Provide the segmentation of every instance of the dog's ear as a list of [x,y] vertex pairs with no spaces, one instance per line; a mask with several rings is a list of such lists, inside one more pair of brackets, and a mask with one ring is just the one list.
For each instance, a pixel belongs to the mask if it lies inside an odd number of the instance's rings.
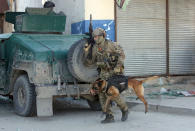
[[96,81],[92,83],[92,87],[94,87],[98,85],[99,83],[98,78]]
[[104,80],[100,80],[98,83],[98,87],[102,87],[103,81]]
[[95,81],[101,81],[101,78],[99,78]]
[[102,88],[101,89],[102,91],[105,87],[106,89],[107,84],[106,86],[107,82],[108,81],[102,80],[101,83],[102,84],[98,86]]

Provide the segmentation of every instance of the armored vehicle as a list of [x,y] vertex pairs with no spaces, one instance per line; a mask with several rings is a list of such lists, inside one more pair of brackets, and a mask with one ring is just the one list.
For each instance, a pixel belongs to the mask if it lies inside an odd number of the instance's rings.
[[96,79],[97,75],[96,67],[93,65],[85,65],[83,62],[83,48],[86,43],[90,41],[89,35],[64,35],[66,18],[65,14],[58,14],[53,11],[52,8],[26,8],[25,12],[6,12],[6,21],[15,25],[14,26],[15,32],[8,34],[0,34],[0,94],[3,95],[12,97],[15,112],[22,116],[30,116],[34,115],[43,116],[53,116],[53,98],[60,97],[66,97],[83,98],[87,99],[90,107],[95,110],[100,110],[100,106],[97,97],[92,97],[89,93],[90,84]]

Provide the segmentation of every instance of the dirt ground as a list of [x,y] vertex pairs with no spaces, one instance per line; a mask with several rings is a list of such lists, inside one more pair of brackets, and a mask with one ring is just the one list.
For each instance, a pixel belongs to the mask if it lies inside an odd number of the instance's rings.
[[101,124],[100,121],[104,118],[101,118],[101,112],[91,111],[87,105],[86,101],[82,100],[59,99],[54,105],[54,117],[37,118],[39,117],[21,117],[15,114],[12,106],[12,102],[6,99],[1,97],[0,102],[0,131],[68,131],[93,131],[128,131],[133,130],[140,131],[157,131],[155,130],[162,131],[168,130],[175,131],[194,131],[195,127],[194,123],[195,119],[194,117],[178,115],[166,114],[154,112],[150,112],[145,115],[144,112],[135,111],[131,111],[129,115],[129,119],[125,122],[121,122],[121,113],[117,107],[113,107],[115,118],[115,123],[107,124]]

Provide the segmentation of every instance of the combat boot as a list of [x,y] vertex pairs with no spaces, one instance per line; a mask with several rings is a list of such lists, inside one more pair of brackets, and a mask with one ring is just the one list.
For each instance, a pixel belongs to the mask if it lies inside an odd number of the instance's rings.
[[122,116],[121,121],[126,121],[128,117],[128,110],[124,111],[123,109],[122,111]]
[[110,123],[114,122],[114,116],[111,114],[107,114],[105,119],[100,122],[105,124],[106,123]]

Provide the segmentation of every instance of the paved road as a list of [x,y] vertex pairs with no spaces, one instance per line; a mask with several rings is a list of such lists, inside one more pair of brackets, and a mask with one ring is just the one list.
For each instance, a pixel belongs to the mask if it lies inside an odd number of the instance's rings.
[[131,111],[128,121],[124,122],[120,121],[121,114],[117,107],[114,107],[114,110],[116,122],[109,124],[100,124],[101,119],[101,112],[95,112],[90,110],[87,105],[86,101],[71,101],[71,103],[64,100],[56,102],[55,107],[54,113],[55,113],[53,117],[44,118],[30,117],[31,118],[17,116],[13,111],[12,104],[8,100],[4,100],[0,99],[0,131],[195,131],[195,117],[191,116],[173,115],[154,112],[150,112],[146,115],[142,112]]

